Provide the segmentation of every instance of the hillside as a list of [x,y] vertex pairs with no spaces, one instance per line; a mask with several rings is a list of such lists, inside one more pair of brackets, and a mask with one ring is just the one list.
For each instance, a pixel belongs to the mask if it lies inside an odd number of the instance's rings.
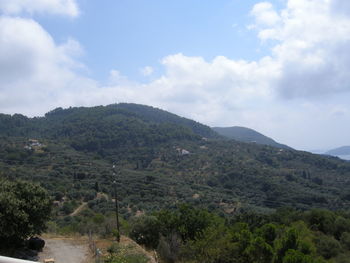
[[[336,158],[314,155],[309,153],[255,144],[224,140],[206,126],[151,107],[132,104],[117,104],[104,107],[57,109],[40,118],[30,118],[20,115],[0,115],[0,176],[10,178],[20,178],[41,183],[60,204],[58,214],[69,214],[83,201],[88,203],[88,207],[94,211],[103,214],[113,210],[113,203],[110,198],[113,192],[112,183],[116,178],[113,176],[112,163],[116,163],[117,187],[119,192],[121,213],[127,218],[137,213],[173,206],[180,202],[184,202],[229,214],[239,210],[253,209],[265,211],[287,205],[302,209],[314,207],[336,209],[350,206],[350,164]],[[104,193],[109,198],[95,199],[97,192]]]
[[212,129],[219,134],[230,139],[232,139],[243,142],[250,143],[255,143],[264,145],[268,145],[279,148],[286,149],[291,149],[289,146],[278,143],[272,139],[252,129],[243,127],[235,126],[233,127],[213,127]]
[[[151,129],[156,127],[160,130],[164,128],[162,124],[172,125],[191,132],[200,136],[210,138],[217,138],[220,136],[209,127],[199,123],[153,107],[141,105],[121,103],[106,106],[70,108],[66,109],[58,108],[49,112],[43,117],[29,118],[19,114],[10,115],[0,114],[0,134],[16,136],[29,135],[43,137],[70,137],[85,131],[92,132],[104,129],[113,130],[118,132],[128,125],[135,126],[132,130],[143,129]],[[100,125],[110,125],[107,127],[100,127]],[[140,133],[138,137],[144,137]]]

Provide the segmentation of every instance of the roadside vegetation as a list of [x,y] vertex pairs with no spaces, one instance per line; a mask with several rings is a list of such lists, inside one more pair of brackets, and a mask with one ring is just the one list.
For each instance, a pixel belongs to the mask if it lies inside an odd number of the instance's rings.
[[[302,212],[287,208],[280,209],[273,213],[267,215],[250,213],[224,218],[203,209],[196,209],[188,205],[183,204],[172,210],[161,210],[149,215],[144,215],[130,220],[130,237],[140,244],[151,250],[155,250],[161,262],[173,263],[177,262],[208,263],[218,262],[223,263],[314,263],[347,263],[350,253],[350,214],[342,212],[334,212],[319,209]],[[107,262],[122,262],[112,253]],[[142,260],[129,262],[144,262]]]

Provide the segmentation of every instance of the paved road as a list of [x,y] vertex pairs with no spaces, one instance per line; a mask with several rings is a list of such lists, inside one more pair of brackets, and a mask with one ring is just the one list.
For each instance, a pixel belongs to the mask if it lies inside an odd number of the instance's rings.
[[39,253],[40,262],[44,262],[44,259],[50,258],[54,258],[56,263],[88,263],[89,253],[88,244],[82,241],[71,240],[69,239],[55,238],[53,239],[45,239],[46,243],[43,252]]

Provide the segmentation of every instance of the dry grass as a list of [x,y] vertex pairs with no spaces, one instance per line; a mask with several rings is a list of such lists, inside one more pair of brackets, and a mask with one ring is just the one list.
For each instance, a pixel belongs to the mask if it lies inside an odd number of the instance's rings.
[[[150,251],[148,251],[144,248],[131,239],[125,236],[121,236],[120,245],[125,248],[127,248],[130,253],[141,254],[145,255],[149,259],[148,263],[156,263],[155,257],[154,256],[154,252]],[[111,246],[117,242],[115,239],[109,238],[111,239],[99,239],[95,240],[96,247],[101,251],[103,256],[107,256],[108,255],[108,251],[107,251]]]

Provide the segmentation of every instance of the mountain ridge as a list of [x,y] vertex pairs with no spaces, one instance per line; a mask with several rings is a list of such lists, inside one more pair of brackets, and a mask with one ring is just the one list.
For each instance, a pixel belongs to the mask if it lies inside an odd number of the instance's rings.
[[270,138],[250,128],[243,127],[239,126],[232,126],[230,127],[212,127],[212,129],[221,135],[226,137],[232,139],[239,141],[250,143],[254,143],[273,146],[274,147],[285,149],[293,149],[287,145],[281,144]]
[[[113,179],[112,163],[116,163],[121,200],[121,209],[126,216],[130,214],[130,207],[136,207],[131,211],[150,210],[156,207],[170,207],[179,202],[186,202],[199,206],[201,205],[224,212],[235,211],[239,208],[270,209],[287,205],[302,209],[313,207],[328,208],[343,208],[350,204],[350,199],[347,194],[350,190],[350,164],[333,157],[321,156],[294,150],[224,139],[204,125],[149,106],[130,104],[72,108],[65,109],[58,108],[39,118],[28,118],[22,115],[0,115],[0,174],[5,177],[28,179],[42,183],[55,196],[67,196],[73,200],[84,198],[88,200],[94,192],[94,186],[98,182],[100,191],[111,196]],[[89,206],[97,211],[114,208],[112,203],[100,204],[92,200]],[[39,146],[32,146],[33,139],[39,141]]]

